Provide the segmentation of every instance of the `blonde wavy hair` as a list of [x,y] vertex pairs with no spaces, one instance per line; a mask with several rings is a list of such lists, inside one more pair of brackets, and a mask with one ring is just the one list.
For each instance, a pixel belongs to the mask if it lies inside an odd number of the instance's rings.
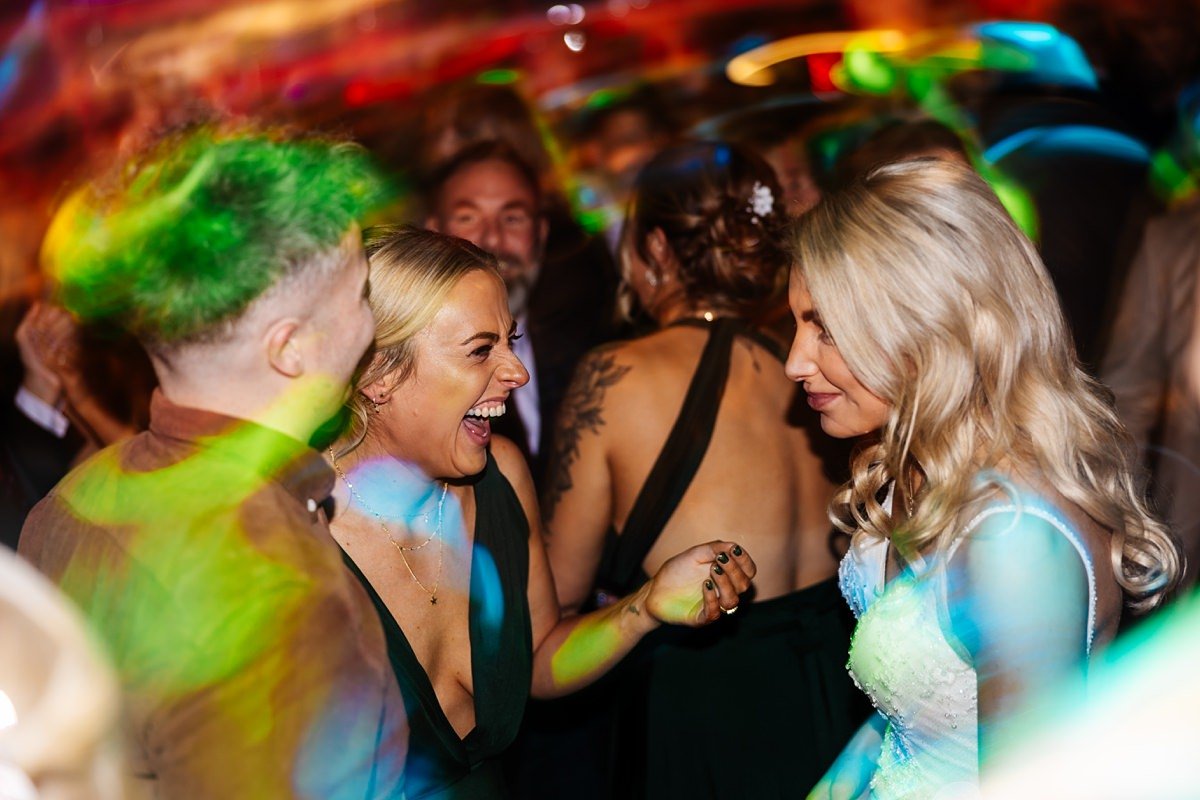
[[[1114,572],[1131,608],[1140,612],[1155,607],[1178,580],[1182,556],[1172,536],[1147,508],[1132,441],[1113,411],[1110,394],[1080,368],[1055,289],[1033,244],[1019,231],[986,183],[970,168],[942,161],[919,160],[883,166],[827,198],[802,219],[793,236],[794,267],[804,279],[817,311],[853,374],[870,390],[891,404],[890,416],[877,438],[858,447],[851,461],[851,478],[836,492],[830,514],[836,527],[852,535],[890,536],[902,552],[944,551],[961,531],[963,513],[995,490],[977,478],[997,467],[1033,468],[1058,492],[1112,532],[1111,556]],[[922,480],[907,524],[894,532],[879,498],[882,490],[893,479],[910,488],[915,476]]]
[[356,377],[355,388],[346,404],[350,419],[347,430],[341,439],[340,458],[358,447],[369,433],[372,403],[360,390],[392,372],[402,382],[416,370],[416,336],[430,324],[459,280],[474,270],[490,271],[500,280],[496,258],[463,239],[409,226],[378,226],[364,230],[364,243],[369,265],[369,303],[377,326],[371,359]]

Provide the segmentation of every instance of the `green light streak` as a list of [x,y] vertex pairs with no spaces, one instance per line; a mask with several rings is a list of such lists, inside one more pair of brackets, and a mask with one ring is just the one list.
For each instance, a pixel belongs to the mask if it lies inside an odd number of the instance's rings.
[[[909,60],[898,54],[886,54],[860,49],[846,51],[843,74],[833,76],[845,80],[845,90],[866,94],[885,95],[901,90],[926,114],[956,131],[967,145],[973,166],[988,183],[1022,232],[1033,241],[1038,241],[1040,226],[1037,210],[1031,195],[1014,180],[1002,173],[995,165],[985,162],[972,144],[971,123],[946,89],[948,80],[965,71],[976,69],[992,69],[1010,71],[1027,71],[1035,66],[1033,56],[1007,43],[990,42],[975,48],[952,42],[939,50],[916,60]],[[817,143],[823,159],[833,158],[839,145],[835,137]]]
[[581,620],[558,648],[551,659],[551,674],[556,686],[570,686],[584,679],[595,670],[596,665],[610,660],[620,646],[620,634],[617,626],[607,614]]
[[1015,181],[1005,175],[995,166],[979,161],[976,166],[981,175],[991,186],[1000,201],[1021,231],[1033,242],[1038,242],[1040,234],[1039,219],[1034,201],[1029,193]]
[[520,74],[517,70],[511,69],[502,68],[485,71],[479,74],[476,78],[476,82],[481,84],[498,85],[507,85],[517,83],[520,79]]
[[1181,203],[1195,195],[1198,189],[1196,178],[1169,149],[1162,149],[1153,155],[1150,166],[1150,179],[1151,185],[1157,196],[1170,205]]
[[841,76],[851,88],[867,94],[882,95],[889,94],[897,85],[899,78],[895,65],[887,56],[869,50],[856,48],[846,50],[842,60],[843,70]]

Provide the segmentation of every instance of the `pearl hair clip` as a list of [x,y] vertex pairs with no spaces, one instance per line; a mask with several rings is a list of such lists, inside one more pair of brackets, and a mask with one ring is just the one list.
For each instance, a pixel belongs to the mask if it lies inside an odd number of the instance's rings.
[[755,217],[755,221],[772,213],[774,205],[774,197],[769,187],[764,185],[760,182],[756,181],[753,186],[747,210]]

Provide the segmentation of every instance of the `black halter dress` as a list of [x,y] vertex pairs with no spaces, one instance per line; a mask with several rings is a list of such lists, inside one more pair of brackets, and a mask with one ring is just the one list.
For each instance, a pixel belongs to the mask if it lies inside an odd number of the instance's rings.
[[[868,710],[845,670],[852,620],[833,579],[770,600],[744,603],[739,613],[703,629],[664,628],[647,638],[624,663],[616,696],[616,755],[612,777],[613,797],[630,798],[802,798],[827,769],[865,717]],[[779,345],[737,320],[720,319],[711,324],[692,319],[683,323],[710,327],[709,337],[675,424],[634,505],[622,533],[610,530],[597,579],[598,591],[625,596],[647,580],[642,564],[693,480],[710,443],[729,372],[734,342],[739,336],[753,339],[782,361]]]
[[401,629],[374,588],[349,557],[344,558],[372,599],[383,625],[391,662],[404,699],[409,723],[409,742],[405,768],[405,797],[414,800],[479,800],[508,797],[499,757],[516,737],[529,695],[532,676],[532,636],[527,594],[529,562],[527,519],[517,497],[489,452],[487,466],[474,488],[476,519],[472,558],[468,620],[477,726],[461,740],[442,710],[430,680]]

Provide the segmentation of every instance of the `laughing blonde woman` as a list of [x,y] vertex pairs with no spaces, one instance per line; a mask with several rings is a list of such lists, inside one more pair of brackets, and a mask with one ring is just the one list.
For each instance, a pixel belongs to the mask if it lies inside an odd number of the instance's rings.
[[366,248],[370,264],[370,307],[377,326],[372,358],[359,375],[350,405],[356,423],[327,453],[338,476],[330,530],[378,613],[407,714],[408,744],[404,780],[405,796],[441,800],[477,800],[507,797],[500,758],[515,737],[528,697],[556,697],[576,690],[603,675],[645,636],[667,622],[698,627],[721,618],[721,608],[737,607],[756,570],[747,550],[732,542],[707,542],[667,559],[641,591],[610,607],[584,615],[561,616],[544,548],[532,479],[514,443],[491,433],[491,420],[505,412],[510,393],[527,382],[528,374],[511,347],[518,335],[495,259],[462,239],[410,228],[370,230]]

